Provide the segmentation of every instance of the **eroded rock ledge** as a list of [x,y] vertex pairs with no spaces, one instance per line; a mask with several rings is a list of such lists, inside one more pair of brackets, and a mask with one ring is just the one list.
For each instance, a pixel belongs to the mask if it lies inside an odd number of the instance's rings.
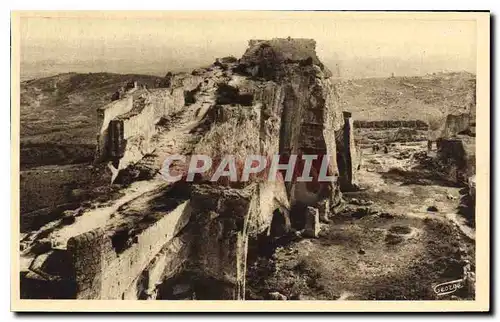
[[[37,287],[53,290],[42,297],[57,297],[91,299],[143,299],[168,298],[166,294],[158,294],[162,286],[181,272],[188,272],[220,286],[219,299],[244,299],[248,244],[262,235],[283,234],[293,228],[299,230],[306,227],[314,233],[318,228],[320,216],[326,220],[342,206],[341,190],[354,188],[358,157],[354,140],[352,118],[340,110],[336,86],[329,71],[320,61],[315,52],[315,41],[311,39],[274,39],[270,40],[251,40],[242,59],[221,59],[211,66],[196,70],[191,74],[169,75],[160,89],[134,89],[98,111],[101,121],[98,131],[97,163],[109,163],[114,180],[124,173],[132,185],[122,191],[133,198],[124,197],[67,214],[65,222],[49,225],[25,237],[23,249],[22,287],[24,297],[41,297],[30,292]],[[224,183],[206,183],[202,178],[195,183],[181,183],[175,187],[164,182],[158,174],[163,158],[170,153],[204,153],[216,158],[231,154],[242,157],[253,154],[272,155],[311,154],[333,156],[327,174],[336,176],[339,181],[323,183],[272,182]],[[175,128],[162,126],[164,120],[176,116],[180,119]],[[61,271],[49,271],[50,263],[58,260],[66,263]],[[82,226],[86,218],[95,218],[87,228]],[[47,287],[62,282],[67,288]],[[305,216],[310,213],[321,215]]]

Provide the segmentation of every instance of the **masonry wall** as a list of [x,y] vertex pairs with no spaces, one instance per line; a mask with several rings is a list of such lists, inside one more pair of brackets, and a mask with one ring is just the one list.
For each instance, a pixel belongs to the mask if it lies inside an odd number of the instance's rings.
[[[108,129],[104,135],[108,137],[108,152],[107,159],[114,161],[114,167],[121,170],[125,168],[131,163],[136,162],[141,159],[144,155],[152,151],[152,147],[150,144],[151,137],[156,133],[156,124],[165,113],[168,101],[161,91],[157,91],[155,95],[144,91],[142,101],[135,102],[136,106],[142,104],[143,106],[137,106],[132,110],[116,117],[110,121]],[[115,138],[112,134],[119,132],[120,136]],[[119,127],[121,131],[115,131]]]
[[[98,141],[95,158],[95,162],[114,161],[115,169],[124,169],[131,163],[138,161],[146,154],[151,153],[150,139],[155,133],[157,124],[160,119],[182,110],[185,106],[184,97],[185,91],[200,85],[202,77],[185,74],[173,76],[172,84],[170,88],[147,90],[137,90],[134,94],[118,100],[98,109]],[[120,122],[123,129],[123,136],[117,139],[110,140],[110,126],[116,127],[116,122]],[[110,146],[116,142],[123,143],[124,147]],[[140,104],[145,104],[140,110]]]
[[469,184],[468,183],[469,178],[474,176],[476,172],[475,151],[475,138],[462,135],[458,137],[449,139],[447,138],[437,140],[437,158],[443,166],[443,169],[446,175],[447,179],[458,184],[463,185]]
[[97,142],[96,155],[95,160],[99,162],[106,158],[108,150],[107,149],[108,140],[107,137],[109,122],[118,116],[126,113],[130,111],[133,107],[133,96],[128,97],[114,101],[107,105],[98,109],[97,112]]
[[372,121],[354,120],[354,127],[359,128],[400,128],[398,127],[412,128],[424,130],[428,130],[428,126],[426,122],[419,120],[390,120]]
[[134,136],[141,135],[145,137],[145,138],[149,138],[154,132],[155,116],[154,105],[146,102],[144,107],[140,113],[129,116],[122,116],[117,118],[123,121],[124,129],[124,139],[130,138]]
[[103,268],[103,258],[104,250],[110,246],[105,244],[106,239],[104,235],[105,231],[102,229],[97,229],[68,239],[67,249],[71,255],[74,272],[72,277],[76,284],[76,290],[75,299],[96,299],[100,298],[102,278]]
[[[335,132],[341,128],[343,121],[339,108],[334,85],[328,77],[315,66],[302,66],[304,67],[290,69],[285,80],[285,90],[284,107],[280,140],[280,154],[309,154],[318,155],[318,161],[312,166],[319,171],[322,157],[332,156],[329,163],[328,175],[335,175],[338,171],[335,157],[336,151]],[[322,183],[313,188],[311,184],[297,182],[289,186],[292,204],[296,203],[312,205],[324,198],[335,198],[334,186],[338,183]]]
[[[189,220],[191,212],[188,202],[185,202],[137,235],[133,244],[121,253],[117,253],[113,246],[112,240],[109,231],[105,234],[103,228],[70,238],[68,242],[68,249],[72,254],[75,271],[75,278],[77,286],[76,299],[123,299],[128,293],[130,297],[130,289],[137,286],[138,278],[159,253],[164,249],[165,245],[173,240],[186,225]],[[186,259],[186,250],[183,246],[176,250],[168,247],[164,251],[172,250],[167,259],[176,261],[176,254],[182,258]]]
[[146,269],[142,273],[138,281],[142,281],[142,286],[137,283],[132,283],[131,291],[128,291],[127,294],[136,294],[138,299],[156,299],[158,288],[164,281],[174,277],[182,271],[186,266],[190,259],[191,255],[192,244],[195,237],[189,229],[186,231],[182,231],[180,235],[169,241],[148,265]]
[[183,99],[179,98],[178,104],[174,104],[174,96],[170,93],[174,90],[166,90],[162,89],[160,90],[154,89],[156,90],[151,90],[147,100],[147,104],[151,105],[153,110],[154,115],[153,119],[154,119],[153,123],[155,124],[163,117],[167,116],[172,113],[178,112],[183,106]]
[[356,174],[359,160],[358,159],[358,152],[356,147],[354,131],[354,122],[350,113],[344,111],[344,124],[342,129],[337,132],[337,162],[339,169],[339,180],[340,186],[343,191],[348,191],[353,189],[356,182]]

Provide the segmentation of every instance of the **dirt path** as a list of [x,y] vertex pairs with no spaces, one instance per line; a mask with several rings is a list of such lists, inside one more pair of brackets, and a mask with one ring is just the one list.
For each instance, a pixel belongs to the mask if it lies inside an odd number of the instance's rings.
[[450,218],[455,214],[459,203],[459,188],[446,185],[429,177],[418,178],[412,170],[416,161],[401,155],[408,155],[406,151],[418,152],[426,148],[422,145],[396,146],[387,154],[364,151],[364,168],[357,174],[362,191],[343,194],[347,203],[346,210],[332,219],[329,224],[323,224],[319,239],[299,239],[278,248],[272,258],[261,258],[249,269],[249,298],[266,297],[267,293],[277,291],[290,298],[330,300],[334,299],[345,300],[409,300],[474,298],[470,290],[465,287],[450,295],[438,297],[433,290],[433,285],[462,278],[467,261],[474,257],[473,230],[468,226],[468,236],[464,235]]

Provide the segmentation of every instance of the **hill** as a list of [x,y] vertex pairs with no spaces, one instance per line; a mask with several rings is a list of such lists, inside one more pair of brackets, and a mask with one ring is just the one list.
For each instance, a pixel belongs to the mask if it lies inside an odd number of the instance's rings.
[[454,114],[471,109],[475,112],[475,90],[476,78],[474,74],[463,72],[458,73],[437,73],[425,76],[377,78],[370,78],[345,81],[339,84],[343,110],[353,112],[353,118],[360,120],[416,120],[429,121],[442,118],[446,114]]
[[[65,164],[87,162],[91,161],[94,155],[96,139],[96,114],[95,109],[109,102],[113,93],[132,79],[152,87],[163,78],[156,76],[129,74],[96,73],[68,73],[21,82],[21,167],[28,167],[49,164]],[[339,92],[342,102],[342,109],[353,112],[354,118],[358,120],[412,120],[417,119],[425,121],[436,120],[451,112],[456,113],[468,108],[475,108],[475,74],[463,73],[441,73],[420,77],[367,78],[343,81],[339,84]]]
[[125,75],[108,73],[90,73],[86,74],[72,73],[67,73],[21,82],[20,108],[21,162],[21,166],[40,165],[40,160],[44,164],[62,164],[84,162],[92,159],[95,146],[97,117],[96,108],[109,102],[113,93],[133,79],[152,88],[160,77],[154,76],[130,74]]

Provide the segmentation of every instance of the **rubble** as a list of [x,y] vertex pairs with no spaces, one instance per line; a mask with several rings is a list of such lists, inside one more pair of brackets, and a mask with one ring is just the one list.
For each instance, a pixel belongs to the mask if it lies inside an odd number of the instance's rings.
[[269,296],[268,294],[270,300],[287,300],[287,297],[284,295],[278,292],[271,292],[270,294],[269,292]]

